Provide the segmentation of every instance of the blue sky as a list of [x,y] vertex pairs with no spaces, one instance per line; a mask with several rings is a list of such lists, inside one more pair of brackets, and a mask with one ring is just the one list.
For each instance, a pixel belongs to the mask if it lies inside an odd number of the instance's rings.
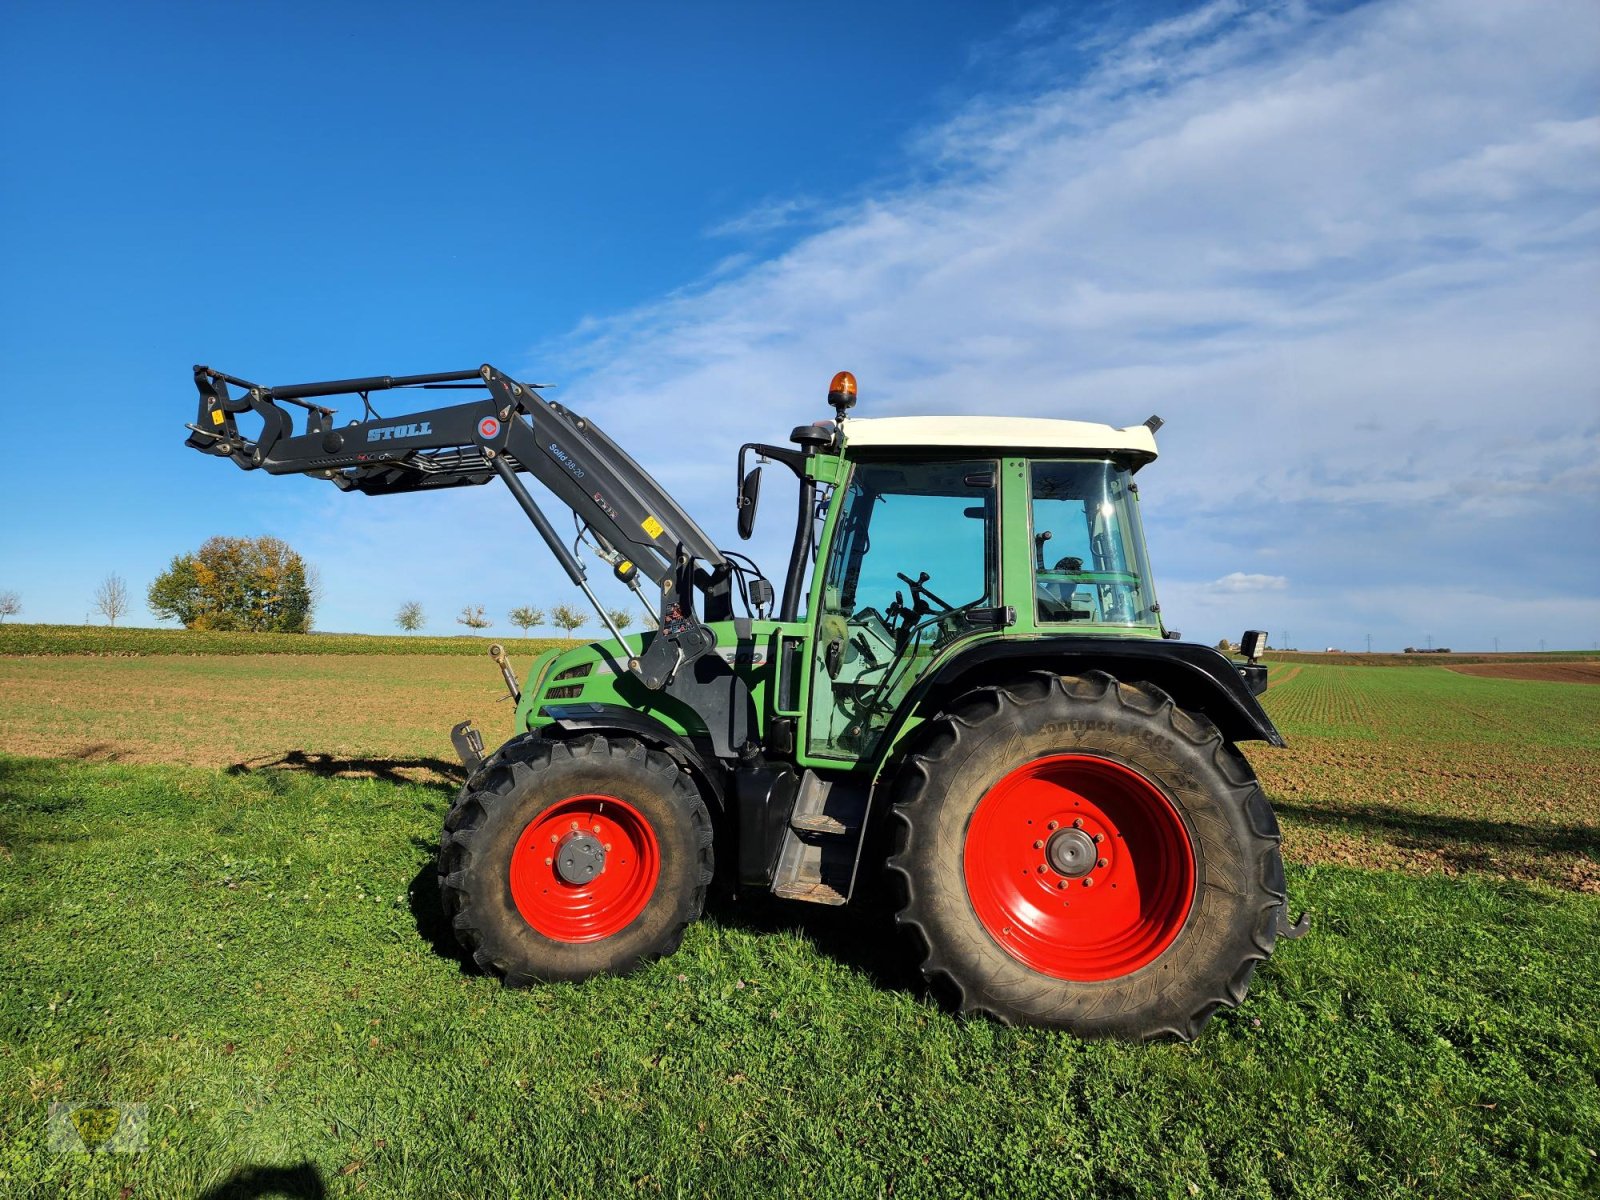
[[[402,600],[421,599],[439,633],[463,604],[552,603],[573,595],[507,497],[493,489],[368,501],[310,481],[249,475],[181,448],[195,361],[268,382],[496,365],[562,386],[557,395],[605,425],[731,545],[733,450],[821,415],[827,378],[847,366],[862,380],[862,415],[976,411],[1128,422],[1161,413],[1163,458],[1141,476],[1157,582],[1171,623],[1205,641],[1253,625],[1321,645],[1589,646],[1600,638],[1600,17],[1592,3],[1390,0],[1354,5],[1224,2],[1189,5],[884,4],[520,6],[11,4],[0,18],[0,346],[9,462],[0,478],[0,589],[20,592],[27,620],[83,621],[97,580],[119,571],[138,595],[170,558],[215,533],[282,535],[318,566],[326,590],[318,627],[383,632]],[[786,495],[765,496],[763,562],[778,572]]]

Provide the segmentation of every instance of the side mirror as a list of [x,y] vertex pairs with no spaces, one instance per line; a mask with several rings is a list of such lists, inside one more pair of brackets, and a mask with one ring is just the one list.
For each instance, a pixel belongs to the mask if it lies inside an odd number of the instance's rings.
[[761,478],[761,467],[758,465],[745,475],[740,485],[738,503],[737,526],[738,534],[742,540],[749,540],[753,532],[759,497]]

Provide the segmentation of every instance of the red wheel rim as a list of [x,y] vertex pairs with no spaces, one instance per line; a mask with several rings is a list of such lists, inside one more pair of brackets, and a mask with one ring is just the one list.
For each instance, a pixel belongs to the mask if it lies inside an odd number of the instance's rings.
[[1060,755],[1037,759],[1005,775],[980,801],[970,821],[964,846],[963,871],[969,898],[984,928],[1009,954],[1036,971],[1064,980],[1091,981],[1121,977],[1150,964],[1173,942],[1186,921],[1193,901],[1195,869],[1192,845],[1181,818],[1167,797],[1144,775],[1108,759],[1079,755]]
[[[660,871],[660,851],[654,832],[643,816],[625,801],[603,795],[579,795],[556,804],[529,823],[514,847],[509,872],[510,893],[520,914],[540,934],[566,943],[593,941],[620,933],[640,915],[654,892]],[[564,839],[587,834],[604,847],[604,866],[590,881],[575,884],[562,877],[555,862]]]

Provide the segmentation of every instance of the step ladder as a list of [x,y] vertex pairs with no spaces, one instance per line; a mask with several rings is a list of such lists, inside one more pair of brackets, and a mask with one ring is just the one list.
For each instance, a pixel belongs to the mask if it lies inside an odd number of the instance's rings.
[[851,896],[859,862],[871,789],[870,781],[845,778],[827,779],[808,769],[803,774],[779,857],[771,892],[777,897],[835,906],[845,904]]

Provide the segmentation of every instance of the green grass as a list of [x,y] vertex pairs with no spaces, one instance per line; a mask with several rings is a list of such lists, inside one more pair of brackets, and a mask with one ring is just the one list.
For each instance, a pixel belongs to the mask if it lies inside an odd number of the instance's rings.
[[499,641],[510,653],[527,657],[551,647],[573,645],[570,639],[499,636],[459,636],[253,633],[147,628],[14,624],[0,625],[0,656],[77,655],[118,656],[141,655],[227,655],[312,654],[335,655],[486,655],[489,644]]
[[[1198,1044],[1129,1047],[952,1019],[911,987],[878,919],[856,914],[721,907],[690,931],[683,952],[630,978],[512,992],[461,969],[442,934],[428,867],[447,790],[274,770],[241,773],[0,758],[0,914],[6,957],[0,1004],[0,1194],[190,1196],[257,1166],[302,1167],[338,1196],[883,1194],[961,1196],[1572,1195],[1600,1187],[1600,1040],[1590,990],[1600,967],[1600,904],[1592,897],[1487,881],[1332,868],[1291,869],[1291,892],[1319,915],[1311,938],[1285,945],[1260,974],[1245,1009],[1218,1017]],[[134,1157],[52,1155],[42,1143],[50,1100],[146,1101],[152,1144]]]
[[1346,666],[1402,666],[1439,667],[1443,665],[1474,665],[1478,664],[1591,662],[1600,659],[1600,652],[1576,650],[1504,652],[1473,652],[1396,654],[1383,652],[1365,653],[1339,650],[1332,652],[1281,650],[1268,650],[1263,659],[1269,663],[1304,663]]
[[[1457,675],[1275,662],[1266,704],[1292,741],[1288,751],[1248,748],[1284,822],[1291,900],[1315,914],[1311,937],[1281,946],[1240,1011],[1221,1014],[1194,1046],[1125,1047],[953,1019],[921,993],[882,913],[719,902],[673,958],[631,977],[511,993],[461,967],[439,916],[430,863],[452,771],[444,730],[463,715],[503,734],[508,714],[488,660],[369,656],[0,658],[0,1196],[253,1196],[268,1167],[309,1194],[389,1196],[723,1195],[1082,1196],[1568,1195],[1600,1192],[1600,1032],[1592,999],[1600,951],[1600,687]],[[152,1145],[135,1157],[54,1155],[43,1144],[51,1101],[147,1102]]]
[[1410,744],[1468,739],[1479,743],[1600,748],[1600,686],[1467,675],[1434,665],[1432,669],[1392,671],[1358,667],[1311,665],[1269,668],[1270,688],[1263,702],[1272,714],[1294,733],[1366,741],[1387,740]]

